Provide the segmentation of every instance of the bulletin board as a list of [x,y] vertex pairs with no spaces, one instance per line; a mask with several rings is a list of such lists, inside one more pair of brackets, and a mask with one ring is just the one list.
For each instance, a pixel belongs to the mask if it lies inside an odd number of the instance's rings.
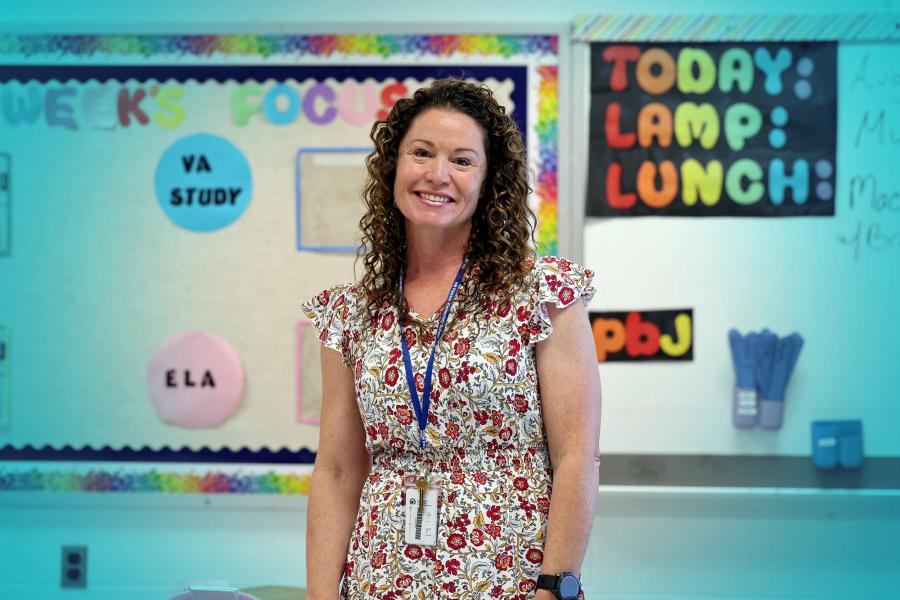
[[[557,252],[558,35],[347,35],[0,36],[0,348],[0,460],[43,461],[41,468],[0,472],[0,489],[107,489],[153,491],[259,491],[302,494],[305,482],[285,473],[237,474],[217,467],[193,473],[165,468],[165,463],[311,463],[318,440],[319,358],[299,305],[323,289],[352,279],[370,128],[399,99],[439,77],[460,77],[487,84],[522,129],[534,178],[531,204],[537,215],[538,252]],[[95,465],[85,472],[55,461],[153,462],[153,468],[134,473]],[[200,394],[217,394],[220,410],[187,410]],[[196,361],[197,355],[216,357],[215,369]]]
[[[900,375],[894,350],[900,329],[900,313],[890,306],[900,291],[900,177],[896,157],[900,142],[900,15],[694,16],[579,16],[573,36],[578,113],[589,121],[576,145],[585,151],[574,176],[580,188],[574,210],[584,233],[581,250],[584,262],[598,273],[592,314],[690,314],[692,342],[689,361],[666,356],[600,363],[604,395],[601,448],[623,481],[669,482],[679,480],[700,484],[729,479],[732,485],[821,484],[810,463],[812,420],[861,419],[868,467],[879,476],[850,479],[851,484],[900,486],[900,436],[896,436]],[[781,335],[798,332],[806,339],[785,397],[783,426],[779,430],[737,429],[731,419],[735,377],[728,340],[730,327],[746,333],[767,328]],[[749,80],[733,80],[735,57],[750,57]],[[767,77],[766,67],[783,58],[780,77]],[[695,118],[703,105],[717,116],[716,123]],[[740,131],[755,119],[759,127],[745,137]],[[711,176],[713,161],[722,169]]]

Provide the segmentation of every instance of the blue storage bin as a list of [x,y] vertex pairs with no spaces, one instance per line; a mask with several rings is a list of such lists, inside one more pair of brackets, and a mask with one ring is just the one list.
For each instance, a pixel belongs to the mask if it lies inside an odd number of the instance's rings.
[[815,466],[820,469],[832,469],[839,465],[845,468],[857,468],[861,466],[864,457],[862,431],[862,422],[858,420],[845,420],[841,421],[812,421],[812,459]]

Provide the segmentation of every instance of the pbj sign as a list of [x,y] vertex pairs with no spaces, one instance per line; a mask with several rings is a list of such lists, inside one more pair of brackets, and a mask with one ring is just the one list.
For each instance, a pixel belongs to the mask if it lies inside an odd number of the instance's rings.
[[834,214],[836,118],[836,45],[832,43],[792,43],[596,44],[592,44],[588,216],[785,216]]
[[590,317],[598,362],[669,361],[691,361],[693,357],[693,309],[677,309],[671,310],[601,312],[591,312]]

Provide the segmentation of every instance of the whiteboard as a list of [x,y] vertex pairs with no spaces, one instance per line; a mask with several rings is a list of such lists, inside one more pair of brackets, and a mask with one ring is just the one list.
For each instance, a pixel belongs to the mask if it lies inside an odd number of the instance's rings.
[[[589,308],[599,311],[694,308],[694,361],[687,363],[608,363],[600,366],[604,397],[601,451],[616,454],[711,454],[741,456],[809,456],[812,420],[857,419],[863,420],[866,456],[900,456],[900,436],[895,432],[900,412],[900,370],[895,343],[900,337],[900,312],[895,308],[900,294],[900,110],[900,44],[847,42],[838,45],[838,94],[836,212],[834,218],[585,218],[581,199],[584,264],[595,270],[598,292]],[[787,391],[783,429],[776,431],[735,429],[730,422],[734,376],[726,334],[732,326],[743,332],[768,328],[783,336],[798,331],[806,341]],[[581,100],[575,119],[586,119],[587,44],[577,44],[576,56],[583,78],[575,96]],[[586,139],[575,146],[586,157]]]

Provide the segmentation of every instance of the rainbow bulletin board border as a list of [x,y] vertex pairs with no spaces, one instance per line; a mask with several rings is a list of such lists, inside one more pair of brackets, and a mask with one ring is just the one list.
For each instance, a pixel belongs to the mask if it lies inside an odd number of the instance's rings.
[[729,41],[795,41],[800,42],[823,41],[900,41],[900,13],[885,13],[858,15],[846,14],[734,15],[579,15],[575,17],[572,38],[577,41],[668,41],[672,42]]
[[[98,54],[147,58],[156,55],[184,57],[210,57],[214,55],[243,57],[283,55],[297,57],[327,57],[344,56],[389,58],[398,55],[441,58],[473,56],[509,58],[518,55],[534,55],[540,57],[556,57],[558,53],[558,35],[354,35],[184,35],[84,36],[62,35],[0,35],[0,55],[9,57],[68,56],[88,58]],[[536,174],[536,191],[541,199],[538,209],[537,252],[543,255],[557,254],[558,247],[558,67],[554,65],[537,66],[537,104],[538,166]]]
[[[345,56],[389,58],[399,55],[418,57],[493,56],[508,58],[522,54],[555,58],[558,54],[558,37],[554,35],[207,35],[80,36],[60,35],[0,35],[0,56],[25,58],[66,56],[89,58],[97,54],[144,58],[156,55],[208,57],[215,55],[242,57],[285,55],[296,57],[325,57]],[[67,491],[258,494],[301,495],[308,493],[309,475],[268,472],[251,474],[210,469],[202,474],[149,469],[106,468],[97,466],[84,473],[66,469],[48,470],[34,468],[23,470],[0,468],[0,491]],[[540,254],[556,254],[558,241],[558,68],[555,64],[536,67],[538,158],[535,189],[541,199],[538,211],[537,249]],[[298,452],[268,451],[266,456],[247,450],[132,450],[126,449],[16,448],[0,447],[0,460],[35,461],[95,461],[251,463],[278,463],[311,464],[316,454],[305,449]]]
[[162,448],[155,450],[146,447],[138,449],[78,448],[67,446],[60,448],[26,446],[20,449],[5,445],[0,447],[0,461],[16,461],[22,463],[72,461],[96,463],[88,469],[49,469],[33,467],[14,467],[12,463],[0,464],[0,492],[112,492],[307,495],[311,475],[304,473],[289,473],[272,469],[263,471],[257,468],[243,472],[239,466],[228,469],[211,469],[200,472],[141,467],[128,468],[120,465],[109,468],[99,464],[104,462],[129,463],[194,463],[267,464],[293,466],[313,464],[316,454],[306,449],[298,451],[261,449],[254,452],[246,448],[214,450],[203,448],[199,450]]
[[201,474],[169,472],[155,469],[143,470],[105,470],[97,467],[83,474],[65,470],[49,470],[33,468],[27,471],[19,472],[0,469],[0,492],[120,492],[199,494],[251,494],[304,495],[308,494],[310,479],[308,474],[285,474],[272,471],[259,474],[243,474],[211,470]]
[[449,57],[453,54],[509,57],[519,54],[534,54],[540,56],[556,56],[558,52],[558,37],[554,35],[381,35],[359,34],[333,35],[250,35],[0,35],[0,54],[28,57],[40,54],[59,54],[89,57],[95,54],[109,54],[147,57],[160,54],[207,57],[217,54],[229,56],[262,56],[284,55],[322,57],[341,55],[374,56],[385,58],[400,54],[417,56]]

